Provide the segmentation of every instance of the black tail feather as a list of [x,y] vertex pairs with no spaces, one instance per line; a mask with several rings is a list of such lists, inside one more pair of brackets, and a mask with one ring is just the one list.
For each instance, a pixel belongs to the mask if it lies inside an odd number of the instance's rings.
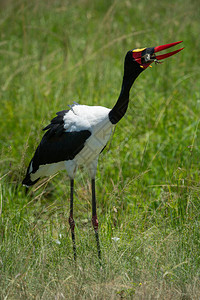
[[40,178],[39,178],[34,181],[31,180],[30,175],[31,174],[27,174],[23,181],[22,182],[22,183],[24,186],[29,187],[35,184]]

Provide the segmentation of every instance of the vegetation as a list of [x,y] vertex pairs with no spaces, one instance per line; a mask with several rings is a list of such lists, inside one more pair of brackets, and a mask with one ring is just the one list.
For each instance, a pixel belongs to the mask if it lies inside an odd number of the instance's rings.
[[[0,291],[2,299],[200,299],[200,153],[199,116],[200,112],[199,69],[199,2],[194,0],[132,1],[53,0],[45,1],[11,0],[1,1],[0,20],[0,66],[1,70],[0,87],[0,166]],[[72,245],[68,222],[69,206],[69,187],[67,175],[64,171],[47,180],[43,180],[26,193],[21,184],[27,166],[42,135],[41,129],[54,117],[56,112],[64,109],[74,101],[84,104],[112,107],[117,99],[121,86],[124,56],[131,48],[160,45],[183,40],[185,49],[181,53],[146,71],[137,79],[131,93],[131,101],[127,114],[117,126],[111,142],[100,159],[97,177],[97,193],[102,253],[102,269],[98,262],[95,239],[91,224],[91,190],[87,174],[80,172],[76,180],[75,215],[78,259],[76,266],[73,261]]]

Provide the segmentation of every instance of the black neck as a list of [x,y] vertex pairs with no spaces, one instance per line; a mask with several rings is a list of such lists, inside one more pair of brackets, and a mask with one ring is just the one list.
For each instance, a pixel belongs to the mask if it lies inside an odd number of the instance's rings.
[[132,72],[128,72],[128,75],[125,68],[121,91],[118,99],[115,105],[109,114],[109,118],[112,124],[114,124],[118,123],[125,114],[127,110],[129,102],[129,96],[130,90],[135,80],[138,76],[143,70],[144,69],[138,68]]

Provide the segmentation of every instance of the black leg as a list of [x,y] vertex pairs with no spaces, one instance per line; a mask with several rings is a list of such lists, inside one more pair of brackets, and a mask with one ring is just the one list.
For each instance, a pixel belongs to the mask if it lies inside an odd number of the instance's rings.
[[70,181],[70,210],[69,223],[71,231],[73,246],[74,259],[76,262],[76,251],[75,234],[74,232],[75,224],[73,217],[73,199],[74,185],[74,181],[72,178]]
[[95,234],[97,245],[98,256],[101,261],[101,252],[99,239],[98,230],[98,223],[96,209],[96,202],[95,185],[95,179],[92,179],[92,222],[95,233]]

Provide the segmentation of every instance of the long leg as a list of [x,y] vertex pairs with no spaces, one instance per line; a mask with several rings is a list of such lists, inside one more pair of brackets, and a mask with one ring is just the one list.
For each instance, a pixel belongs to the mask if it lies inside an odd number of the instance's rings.
[[97,245],[98,256],[101,261],[101,252],[99,239],[98,228],[98,222],[96,210],[96,202],[95,185],[95,179],[92,179],[92,223],[95,233],[95,234]]
[[70,208],[69,223],[71,231],[73,245],[73,249],[74,259],[76,262],[76,251],[75,234],[74,232],[75,224],[73,217],[73,199],[74,185],[74,181],[72,178],[70,181]]

